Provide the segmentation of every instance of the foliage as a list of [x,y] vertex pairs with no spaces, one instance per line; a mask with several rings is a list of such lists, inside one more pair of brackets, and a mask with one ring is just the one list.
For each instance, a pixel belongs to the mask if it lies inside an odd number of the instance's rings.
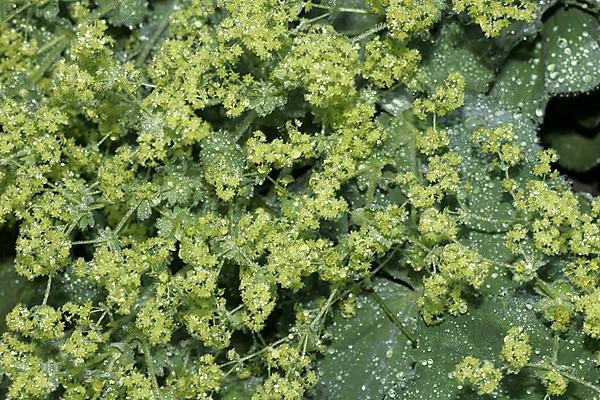
[[550,97],[592,91],[600,85],[599,8],[594,1],[458,0],[335,0],[326,2],[265,0],[37,1],[3,3],[0,26],[0,231],[6,240],[1,246],[0,396],[9,399],[382,399],[466,399],[490,396],[500,399],[597,398],[600,325],[600,200],[575,192],[553,166],[564,156],[563,166],[584,172],[598,164],[597,140],[568,133],[550,138],[557,151],[541,149],[536,134]]

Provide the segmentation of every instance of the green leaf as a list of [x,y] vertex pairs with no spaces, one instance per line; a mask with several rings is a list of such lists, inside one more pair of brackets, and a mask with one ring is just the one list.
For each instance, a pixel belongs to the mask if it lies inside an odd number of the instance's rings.
[[245,400],[250,398],[260,383],[259,380],[255,379],[240,380],[234,379],[226,379],[220,392],[221,398],[223,400]]
[[[128,0],[117,2],[117,6],[112,8],[107,17],[110,23],[115,26],[133,25],[141,23],[143,21],[146,11],[146,2],[143,0]],[[100,6],[111,4],[113,0],[103,0],[98,2]]]
[[549,133],[546,138],[551,146],[558,151],[560,156],[559,163],[563,167],[576,172],[587,172],[600,164],[600,133],[596,133],[594,137],[587,137],[571,130],[563,130],[561,131],[554,131]]
[[[141,44],[140,50],[136,57],[136,61],[138,65],[142,65],[146,61],[152,50],[158,46],[161,41],[166,35],[170,15],[175,10],[176,2],[173,0],[162,0],[158,1],[153,1],[151,10],[144,9],[145,14],[142,16],[144,22],[140,24],[140,29],[136,31],[137,37]],[[134,13],[131,17],[140,18],[140,16]],[[129,0],[129,2],[135,3],[139,0]],[[139,5],[133,4],[134,7],[139,7]]]
[[[367,31],[381,21],[382,18],[373,13],[371,9],[364,0],[335,0],[328,3],[332,4],[330,11],[332,24],[338,32],[351,36],[358,35]],[[351,12],[348,10],[355,10],[355,12]]]
[[159,172],[155,178],[154,181],[161,186],[161,195],[163,199],[167,201],[170,206],[181,205],[191,206],[197,204],[208,191],[197,177],[201,174],[201,170],[197,164],[186,160],[179,163],[169,163],[159,169]]
[[0,333],[4,332],[5,328],[5,317],[13,308],[17,304],[22,303],[27,305],[34,304],[41,299],[41,292],[39,286],[27,280],[23,277],[18,275],[15,270],[13,260],[2,260],[0,263],[0,299],[3,299],[0,303]]
[[490,49],[490,42],[485,40],[481,32],[467,28],[455,21],[451,21],[442,27],[433,44],[428,48],[422,50],[424,57],[422,64],[422,73],[427,77],[426,81],[432,84],[436,84],[443,81],[453,72],[460,72],[465,78],[465,91],[467,95],[476,95],[485,92],[487,86],[494,78],[494,67],[487,56]]
[[[507,124],[512,124],[516,137],[514,142],[520,145],[524,155],[526,163],[531,164],[535,162],[538,149],[536,128],[532,121],[510,111],[499,107],[492,96],[480,96],[466,103],[462,110],[460,118],[443,121],[443,126],[448,129],[450,140],[450,148],[462,156],[464,160],[459,167],[461,175],[468,179],[469,188],[458,196],[469,217],[466,224],[472,229],[493,232],[505,230],[510,227],[517,217],[511,198],[501,187],[501,175],[490,167],[491,160],[473,147],[470,137],[475,130],[482,127],[489,127],[493,128]],[[526,179],[529,175],[523,170],[521,179]]]
[[530,43],[524,43],[515,49],[498,74],[490,94],[498,103],[501,107],[514,110],[539,123],[541,122],[548,99],[545,88],[545,63],[543,59],[544,50],[541,41]]
[[248,96],[250,103],[249,108],[255,110],[258,116],[263,117],[286,105],[286,98],[276,86],[264,81],[256,81],[250,87]]
[[519,45],[511,54],[502,67],[496,78],[490,95],[495,98],[502,107],[514,110],[541,124],[547,102],[552,95],[590,91],[600,84],[600,70],[596,67],[600,59],[600,47],[598,43],[600,28],[598,18],[577,8],[559,8],[544,22],[543,29],[536,41]]
[[600,69],[598,65],[600,61],[600,23],[598,17],[573,6],[572,8],[561,8],[551,15],[545,23],[542,34],[546,57],[546,88],[549,93],[554,94],[582,92],[591,90],[600,84]]
[[146,220],[151,216],[152,212],[152,208],[151,203],[147,200],[143,200],[139,205],[137,209],[137,217],[140,221],[144,221]]
[[488,39],[492,44],[491,50],[488,55],[495,65],[503,63],[511,51],[525,41],[529,41],[535,38],[539,33],[542,28],[542,24],[547,12],[559,2],[559,0],[540,0],[532,3],[537,7],[534,12],[535,16],[533,20],[529,22],[523,21],[514,21],[506,28],[502,30],[498,36]]
[[[504,295],[492,295],[474,299],[471,303],[467,314],[456,317],[447,317],[440,325],[428,326],[424,324],[414,303],[417,293],[387,280],[375,280],[374,288],[390,309],[418,338],[418,346],[414,349],[398,328],[386,316],[379,306],[367,294],[358,300],[356,318],[347,320],[336,314],[330,330],[334,338],[329,350],[317,364],[322,383],[317,390],[317,398],[331,400],[355,398],[379,400],[384,399],[424,400],[437,399],[465,400],[481,398],[470,388],[461,386],[449,375],[457,364],[469,355],[493,362],[498,369],[502,364],[499,354],[507,331],[512,326],[521,326],[526,329],[535,352],[534,359],[544,356],[552,357],[553,348],[553,333],[540,320],[536,314],[534,297],[522,295],[510,289],[511,283],[500,276],[494,279],[507,283]],[[559,364],[573,366],[573,375],[591,382],[595,382],[593,355],[580,334],[573,333],[578,339],[560,339]],[[535,399],[542,400],[546,392],[536,377],[538,371],[526,367],[519,375],[504,377],[494,398],[509,400]],[[590,398],[594,392],[582,385],[573,382],[569,385],[568,398],[579,399]]]
[[415,136],[419,133],[415,126],[400,112],[396,117],[385,113],[378,118],[386,133],[385,139],[369,158],[359,161],[356,176],[356,185],[349,185],[346,189],[345,197],[351,200],[354,206],[362,207],[369,203],[369,205],[388,206],[392,204],[402,204],[406,199],[399,189],[389,189],[398,172],[407,172],[416,169],[416,156]]
[[[399,389],[406,382],[412,379],[410,343],[370,296],[361,296],[356,305],[357,314],[353,319],[347,320],[337,313],[329,330],[334,339],[323,358],[318,363],[318,370],[320,377],[320,383],[317,391],[319,399],[382,399],[387,394]],[[417,294],[404,287],[378,279],[374,289],[386,302],[395,315],[411,329],[418,325]]]

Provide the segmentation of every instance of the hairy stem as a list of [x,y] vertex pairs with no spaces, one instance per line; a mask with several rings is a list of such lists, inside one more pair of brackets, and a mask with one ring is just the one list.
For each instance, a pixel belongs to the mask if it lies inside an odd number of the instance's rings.
[[411,343],[413,346],[417,346],[417,339],[406,327],[398,318],[392,311],[378,294],[374,291],[371,291],[371,296],[375,301],[381,308],[386,315],[394,325],[396,325],[404,335]]
[[564,377],[572,381],[582,385],[600,394],[600,387],[597,386],[585,380],[571,374],[565,371],[568,367],[561,365],[552,366],[540,363],[529,363],[524,366],[534,369],[545,371],[550,371],[555,370],[559,373]]
[[52,274],[49,274],[48,277],[47,283],[43,300],[42,305],[46,305],[48,300],[51,289],[52,281]]

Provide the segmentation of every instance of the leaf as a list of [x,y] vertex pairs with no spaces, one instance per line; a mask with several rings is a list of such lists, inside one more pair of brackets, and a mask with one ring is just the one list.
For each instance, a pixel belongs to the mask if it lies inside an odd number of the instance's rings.
[[416,166],[416,157],[415,136],[419,133],[413,124],[401,113],[395,116],[384,113],[378,119],[385,130],[386,136],[382,144],[374,152],[371,156],[358,162],[356,178],[356,185],[349,185],[346,189],[345,197],[351,200],[354,206],[362,207],[370,201],[371,205],[386,206],[393,204],[400,204],[406,200],[399,189],[393,190],[388,189],[398,172],[412,171]]
[[[320,383],[317,389],[317,398],[325,400],[358,398],[366,400],[373,399],[379,400],[396,388],[411,379],[411,358],[409,352],[410,344],[407,339],[387,317],[371,297],[361,296],[356,305],[357,314],[353,319],[347,320],[337,313],[329,330],[334,339],[323,358],[318,363],[317,367],[320,377]],[[418,312],[416,302],[416,293],[404,287],[378,279],[374,289],[386,302],[389,307],[402,322],[409,322],[409,329],[417,324]]]
[[164,167],[160,167],[154,181],[161,186],[161,196],[167,201],[170,206],[181,205],[194,206],[206,195],[208,191],[203,185],[200,179],[197,177],[201,175],[201,170],[197,164],[188,160],[185,160],[178,163],[167,163]]
[[596,67],[600,59],[600,47],[598,42],[600,27],[597,17],[575,8],[559,8],[544,23],[542,32],[535,42],[521,44],[513,51],[499,72],[490,95],[496,99],[501,106],[520,112],[537,123],[541,123],[547,102],[552,95],[590,91],[600,84],[600,70]]
[[587,172],[600,164],[600,132],[592,137],[583,136],[572,130],[564,130],[560,131],[554,131],[549,133],[546,138],[551,146],[558,151],[560,157],[559,164],[563,167],[576,172]]
[[67,299],[81,303],[88,301],[93,301],[98,298],[101,293],[97,286],[86,277],[81,277],[76,275],[70,267],[63,274],[59,275],[54,279],[50,299],[59,302],[69,301]]
[[286,98],[276,86],[264,81],[257,81],[252,84],[249,89],[248,98],[250,102],[249,108],[253,109],[257,114],[258,116],[263,117],[286,105]]
[[143,200],[139,205],[137,209],[137,217],[140,221],[144,221],[148,219],[151,216],[152,212],[152,207],[149,201],[147,200]]
[[522,21],[513,21],[507,28],[503,29],[497,37],[488,39],[492,44],[491,50],[488,55],[496,66],[504,62],[506,58],[513,49],[525,41],[528,41],[536,37],[542,28],[542,23],[547,11],[553,8],[560,0],[540,0],[533,3],[536,7],[534,19],[530,22]]
[[243,400],[250,399],[260,383],[259,379],[252,378],[246,380],[226,379],[220,392],[220,398],[223,400]]
[[561,8],[551,15],[545,23],[542,34],[545,51],[547,55],[546,70],[546,88],[549,93],[554,94],[584,92],[591,90],[600,84],[600,70],[597,66],[600,62],[600,24],[598,17],[573,6],[572,8]]
[[[166,35],[170,15],[175,9],[177,3],[173,0],[162,0],[151,2],[151,9],[147,10],[143,20],[144,22],[140,24],[140,29],[136,31],[137,36],[141,43],[141,48],[136,58],[137,65],[141,65],[146,61],[152,50],[158,46],[160,42]],[[135,2],[139,0],[129,0]]]
[[[371,9],[364,0],[334,0],[329,3],[333,5],[330,10],[332,24],[338,32],[343,33],[350,36],[359,35],[367,31],[381,21],[381,17],[374,14]],[[364,12],[348,12],[349,8],[351,10],[364,10]]]
[[236,142],[236,140],[227,132],[221,131],[215,133],[203,140],[200,155],[203,164],[207,166],[217,166],[222,164],[233,170],[243,169],[244,159],[240,146]]
[[0,333],[4,332],[5,328],[5,317],[17,304],[22,303],[28,305],[38,303],[42,296],[38,286],[22,277],[17,274],[15,270],[13,261],[4,259],[0,263],[0,299],[3,299],[0,303]]
[[496,80],[495,73],[506,61],[509,54],[526,40],[535,38],[542,27],[542,15],[555,4],[558,0],[544,0],[537,2],[536,17],[532,22],[515,21],[495,38],[486,38],[479,27],[475,25],[465,25],[456,19],[447,21],[441,28],[433,44],[422,51],[425,58],[421,65],[433,84],[444,80],[451,72],[460,72],[465,78],[466,85],[465,90],[467,96],[475,96],[486,92],[489,84]]
[[486,54],[490,49],[490,42],[485,40],[480,31],[467,28],[455,21],[451,21],[442,27],[431,48],[423,49],[422,53],[425,57],[422,63],[422,73],[426,76],[426,80],[432,84],[436,84],[443,81],[453,72],[460,72],[465,78],[465,88],[466,94],[472,96],[485,92],[487,86],[494,78],[494,68]]
[[162,214],[162,216],[157,219],[156,226],[159,236],[169,240],[181,240],[184,234],[185,229],[190,221],[192,220],[192,216],[188,210],[183,208],[175,207],[175,208],[166,210]]
[[[496,104],[493,97],[487,96],[479,96],[465,104],[460,114],[453,119],[447,119],[441,123],[448,131],[450,139],[450,148],[462,156],[464,160],[459,167],[460,175],[468,179],[468,186],[458,197],[471,216],[467,222],[471,229],[495,232],[507,229],[515,220],[517,216],[510,197],[501,187],[501,177],[497,172],[493,172],[490,166],[490,159],[473,147],[470,137],[475,130],[481,127],[488,127],[493,128],[510,123],[516,136],[515,142],[519,144],[523,152],[526,163],[533,164],[536,159],[536,154],[540,147],[537,143],[537,136],[535,124],[531,121],[511,111],[503,109]],[[528,174],[524,170],[520,179],[528,179]]]
[[[449,375],[457,364],[469,355],[493,362],[497,368],[503,364],[499,357],[505,334],[511,326],[521,326],[526,329],[535,352],[534,358],[552,354],[553,343],[551,330],[538,319],[535,310],[535,298],[521,294],[506,287],[505,294],[478,298],[471,302],[468,313],[457,317],[447,317],[440,325],[426,326],[419,316],[415,303],[416,292],[386,280],[377,280],[373,287],[392,311],[418,338],[418,346],[414,349],[400,331],[385,315],[379,306],[366,295],[358,300],[356,318],[347,321],[337,314],[330,329],[334,338],[329,350],[317,364],[321,379],[316,398],[327,400],[358,398],[366,400],[394,399],[413,400],[449,399],[464,400],[481,398],[470,388],[461,386]],[[573,332],[575,339],[560,340],[559,363],[574,367],[574,375],[591,382],[595,381],[593,356],[581,335]],[[531,368],[526,368],[518,375],[505,377],[494,398],[509,400],[543,400],[545,391]],[[567,396],[573,399],[592,398],[592,392],[583,385],[571,382]],[[497,277],[501,282],[505,282],[503,277]]]
[[[115,26],[121,26],[138,24],[143,21],[146,11],[146,0],[126,0],[124,1],[118,1],[116,6],[106,15],[110,23]],[[100,7],[111,4],[113,0],[103,0],[98,2]]]
[[518,111],[537,123],[541,123],[548,98],[545,88],[545,63],[543,59],[544,50],[541,41],[530,43],[524,43],[515,49],[498,74],[490,95],[501,107]]
[[[535,316],[531,300],[501,296],[496,297],[487,297],[478,305],[471,305],[468,314],[454,318],[450,317],[437,327],[421,326],[420,334],[425,336],[424,342],[415,356],[417,381],[413,382],[403,394],[405,399],[471,399],[480,398],[469,388],[463,388],[449,375],[457,364],[468,355],[494,362],[495,366],[500,366],[499,353],[503,343],[502,339],[511,326],[523,326],[534,335],[532,342],[535,348],[545,353],[551,349],[546,330]],[[519,386],[501,385],[497,399],[542,399],[544,391],[532,377],[525,374],[518,381]]]
[[410,109],[412,105],[411,99],[404,88],[400,89],[390,90],[383,92],[379,100],[379,104],[383,110],[393,116],[397,117],[401,117],[403,112]]
[[[361,399],[392,399],[419,400],[440,399],[463,400],[480,398],[475,391],[466,387],[462,388],[448,375],[467,354],[492,361],[500,368],[499,353],[506,333],[511,326],[525,326],[535,349],[548,356],[552,352],[551,331],[541,321],[535,311],[536,297],[522,295],[507,270],[500,265],[494,265],[481,291],[483,296],[470,299],[468,314],[457,317],[448,316],[439,326],[426,326],[421,318],[416,305],[418,292],[385,280],[377,280],[374,288],[392,311],[419,339],[419,346],[414,350],[398,328],[385,315],[379,306],[367,296],[360,297],[356,319],[347,321],[336,315],[330,331],[334,339],[329,351],[317,365],[322,381],[317,392],[317,398],[331,400],[355,398],[358,392]],[[475,249],[484,257],[508,264],[514,257],[506,248],[504,235],[488,232],[501,232],[509,228],[517,219],[510,197],[501,188],[500,177],[490,170],[490,160],[472,147],[469,137],[480,126],[493,127],[511,123],[516,135],[515,142],[520,144],[525,157],[525,163],[531,165],[539,148],[535,121],[499,105],[496,97],[481,95],[470,99],[459,113],[440,122],[448,131],[450,138],[450,148],[463,156],[463,162],[460,166],[461,175],[470,178],[471,189],[461,197],[472,218],[467,221],[471,231],[461,240],[464,244]],[[502,383],[496,398],[509,400],[544,399],[545,391],[532,369],[526,369],[517,376],[508,376]],[[594,381],[587,371],[593,366],[590,351],[580,348],[571,357],[585,359],[578,374]],[[592,394],[582,385],[570,384],[569,393],[576,393],[584,398]],[[527,179],[529,174],[524,171],[518,171],[518,178]],[[574,348],[572,344],[563,342],[563,348]],[[570,362],[569,358],[561,355],[565,363]],[[403,275],[394,270],[393,276]]]
[[51,20],[57,17],[59,13],[59,0],[55,0],[53,1],[49,1],[42,5],[36,7],[35,13],[36,17],[39,17],[44,19]]

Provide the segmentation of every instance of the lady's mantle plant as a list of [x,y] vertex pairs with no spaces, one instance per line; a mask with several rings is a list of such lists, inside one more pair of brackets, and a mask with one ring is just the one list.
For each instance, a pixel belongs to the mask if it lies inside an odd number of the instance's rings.
[[575,193],[553,167],[558,153],[538,147],[535,131],[550,96],[590,91],[600,83],[599,8],[595,1],[457,0],[338,0],[324,2],[269,0],[48,1],[5,2],[0,25],[0,226],[2,234],[2,338],[0,342],[1,395],[9,399],[382,399],[470,398],[478,394],[510,399],[595,398],[600,394],[597,371],[600,330],[600,200]]

